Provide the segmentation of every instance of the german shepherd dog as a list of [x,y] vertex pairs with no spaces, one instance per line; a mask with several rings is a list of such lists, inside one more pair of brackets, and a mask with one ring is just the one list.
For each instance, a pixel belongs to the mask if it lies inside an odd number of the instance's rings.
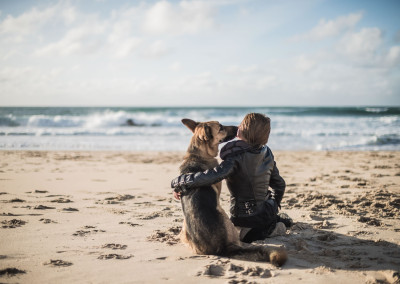
[[[218,255],[254,261],[268,261],[277,266],[283,265],[287,259],[287,255],[284,248],[272,248],[264,246],[257,246],[240,242],[238,230],[234,226],[220,204],[219,199],[221,191],[221,182],[208,186],[204,186],[197,188],[192,188],[181,192],[181,201],[184,217],[184,221],[180,235],[181,241],[189,245],[195,253],[209,255]],[[215,158],[218,154],[218,145],[223,142],[226,142],[236,137],[237,130],[237,126],[223,126],[218,121],[200,122],[196,122],[190,119],[182,119],[182,123],[192,131],[193,135],[180,169],[181,174],[198,172],[207,170],[218,166],[218,160]]]

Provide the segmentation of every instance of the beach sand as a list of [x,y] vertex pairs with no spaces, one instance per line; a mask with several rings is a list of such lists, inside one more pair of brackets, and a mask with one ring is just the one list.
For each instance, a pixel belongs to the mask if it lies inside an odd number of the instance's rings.
[[[296,223],[285,235],[256,242],[260,244],[285,245],[290,259],[282,268],[277,268],[268,263],[251,262],[216,256],[194,255],[177,237],[183,220],[180,204],[172,199],[170,180],[177,176],[184,152],[62,152],[28,151],[0,151],[0,283],[200,283],[399,283],[400,253],[400,152],[274,152],[278,167],[287,184],[281,211],[290,215]],[[226,211],[229,207],[229,194],[223,182],[222,205]]]

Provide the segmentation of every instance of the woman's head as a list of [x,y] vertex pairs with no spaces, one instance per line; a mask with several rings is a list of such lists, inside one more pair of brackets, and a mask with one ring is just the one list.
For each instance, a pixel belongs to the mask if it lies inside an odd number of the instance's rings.
[[250,113],[245,116],[243,120],[239,126],[238,133],[238,137],[244,140],[251,145],[256,147],[260,147],[264,145],[268,142],[270,131],[270,118],[263,114],[257,113]]

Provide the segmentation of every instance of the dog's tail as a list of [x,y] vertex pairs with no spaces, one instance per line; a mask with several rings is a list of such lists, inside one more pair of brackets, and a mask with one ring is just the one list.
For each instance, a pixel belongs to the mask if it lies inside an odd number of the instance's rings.
[[256,245],[249,244],[243,243],[238,244],[230,244],[226,249],[224,253],[225,256],[233,258],[246,260],[253,261],[267,261],[276,266],[282,266],[286,262],[287,258],[287,253],[285,247],[276,247]]

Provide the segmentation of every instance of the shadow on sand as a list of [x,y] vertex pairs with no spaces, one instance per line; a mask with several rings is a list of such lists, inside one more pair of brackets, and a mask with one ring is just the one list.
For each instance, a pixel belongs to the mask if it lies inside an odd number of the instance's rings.
[[328,230],[318,228],[322,222],[314,224],[297,222],[292,228],[287,235],[264,240],[258,243],[271,244],[284,244],[288,251],[289,259],[283,268],[308,269],[324,269],[329,271],[340,270],[374,271],[383,270],[393,270],[393,275],[388,276],[396,283],[400,283],[400,246],[394,243],[382,240],[364,240],[360,236],[372,234],[368,232],[360,230],[350,231],[349,236]]

